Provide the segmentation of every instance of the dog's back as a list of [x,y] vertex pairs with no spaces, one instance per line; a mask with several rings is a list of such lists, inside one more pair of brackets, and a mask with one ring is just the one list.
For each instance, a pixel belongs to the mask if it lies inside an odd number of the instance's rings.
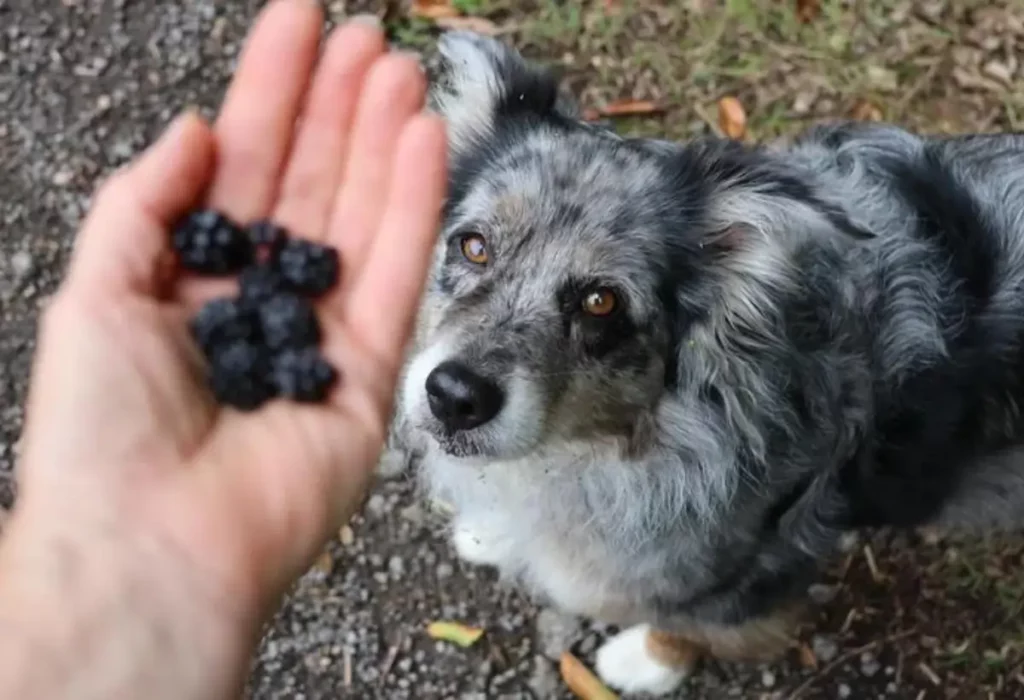
[[853,222],[878,236],[856,252],[866,276],[863,293],[871,295],[869,330],[874,337],[875,419],[859,464],[851,465],[845,485],[854,498],[859,524],[916,524],[937,518],[955,526],[1014,526],[1024,522],[1024,425],[1020,409],[1024,396],[1024,135],[980,135],[927,139],[888,126],[842,125],[815,131],[799,141],[787,156],[813,170],[826,192],[839,199]]

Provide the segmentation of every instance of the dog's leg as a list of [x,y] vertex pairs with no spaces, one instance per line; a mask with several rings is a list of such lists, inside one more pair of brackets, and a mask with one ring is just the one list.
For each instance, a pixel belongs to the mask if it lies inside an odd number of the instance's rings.
[[482,516],[478,517],[459,515],[454,521],[452,531],[452,544],[460,558],[472,564],[481,565],[498,566],[508,558],[512,544],[500,523]]
[[605,643],[597,652],[596,669],[600,677],[609,685],[626,693],[645,693],[653,695],[665,695],[673,692],[694,669],[701,654],[700,647],[681,637],[658,631],[645,623],[624,630]]

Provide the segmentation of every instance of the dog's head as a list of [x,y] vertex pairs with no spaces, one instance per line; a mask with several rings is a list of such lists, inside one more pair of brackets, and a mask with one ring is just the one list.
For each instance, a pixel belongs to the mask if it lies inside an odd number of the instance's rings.
[[774,305],[769,296],[789,279],[790,267],[780,254],[783,243],[752,232],[785,225],[791,219],[827,219],[793,177],[757,179],[761,164],[745,162],[746,152],[722,142],[687,149],[658,141],[625,139],[581,121],[560,93],[555,78],[497,41],[458,31],[442,38],[443,70],[431,93],[432,106],[446,118],[450,145],[450,187],[444,224],[420,320],[416,352],[408,365],[401,393],[405,423],[452,455],[512,459],[555,444],[616,440],[627,446],[638,444],[665,390],[699,365],[706,374],[718,371],[703,361],[688,362],[684,350],[697,323],[711,336],[745,325],[759,324]]

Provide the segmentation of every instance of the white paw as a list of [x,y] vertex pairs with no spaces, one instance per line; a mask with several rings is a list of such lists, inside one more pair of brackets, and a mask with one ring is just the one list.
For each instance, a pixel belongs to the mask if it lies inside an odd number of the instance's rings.
[[477,522],[457,521],[454,527],[452,537],[452,543],[459,557],[471,564],[497,566],[505,559],[508,547],[507,539],[494,529]]
[[647,636],[651,626],[645,624],[632,627],[621,632],[608,641],[596,652],[596,669],[598,674],[605,683],[625,693],[645,693],[653,695],[666,695],[676,690],[688,674],[686,670],[669,667],[652,657],[647,646]]

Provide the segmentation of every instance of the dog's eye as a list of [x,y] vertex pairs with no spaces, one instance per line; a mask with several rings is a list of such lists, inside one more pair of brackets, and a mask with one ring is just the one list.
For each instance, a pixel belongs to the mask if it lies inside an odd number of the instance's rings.
[[478,265],[483,265],[487,263],[489,259],[486,243],[483,237],[478,234],[468,234],[461,239],[461,249],[464,256],[468,261]]
[[618,301],[614,293],[608,289],[602,288],[589,292],[583,299],[583,308],[584,312],[591,316],[600,317],[608,316],[616,310]]

